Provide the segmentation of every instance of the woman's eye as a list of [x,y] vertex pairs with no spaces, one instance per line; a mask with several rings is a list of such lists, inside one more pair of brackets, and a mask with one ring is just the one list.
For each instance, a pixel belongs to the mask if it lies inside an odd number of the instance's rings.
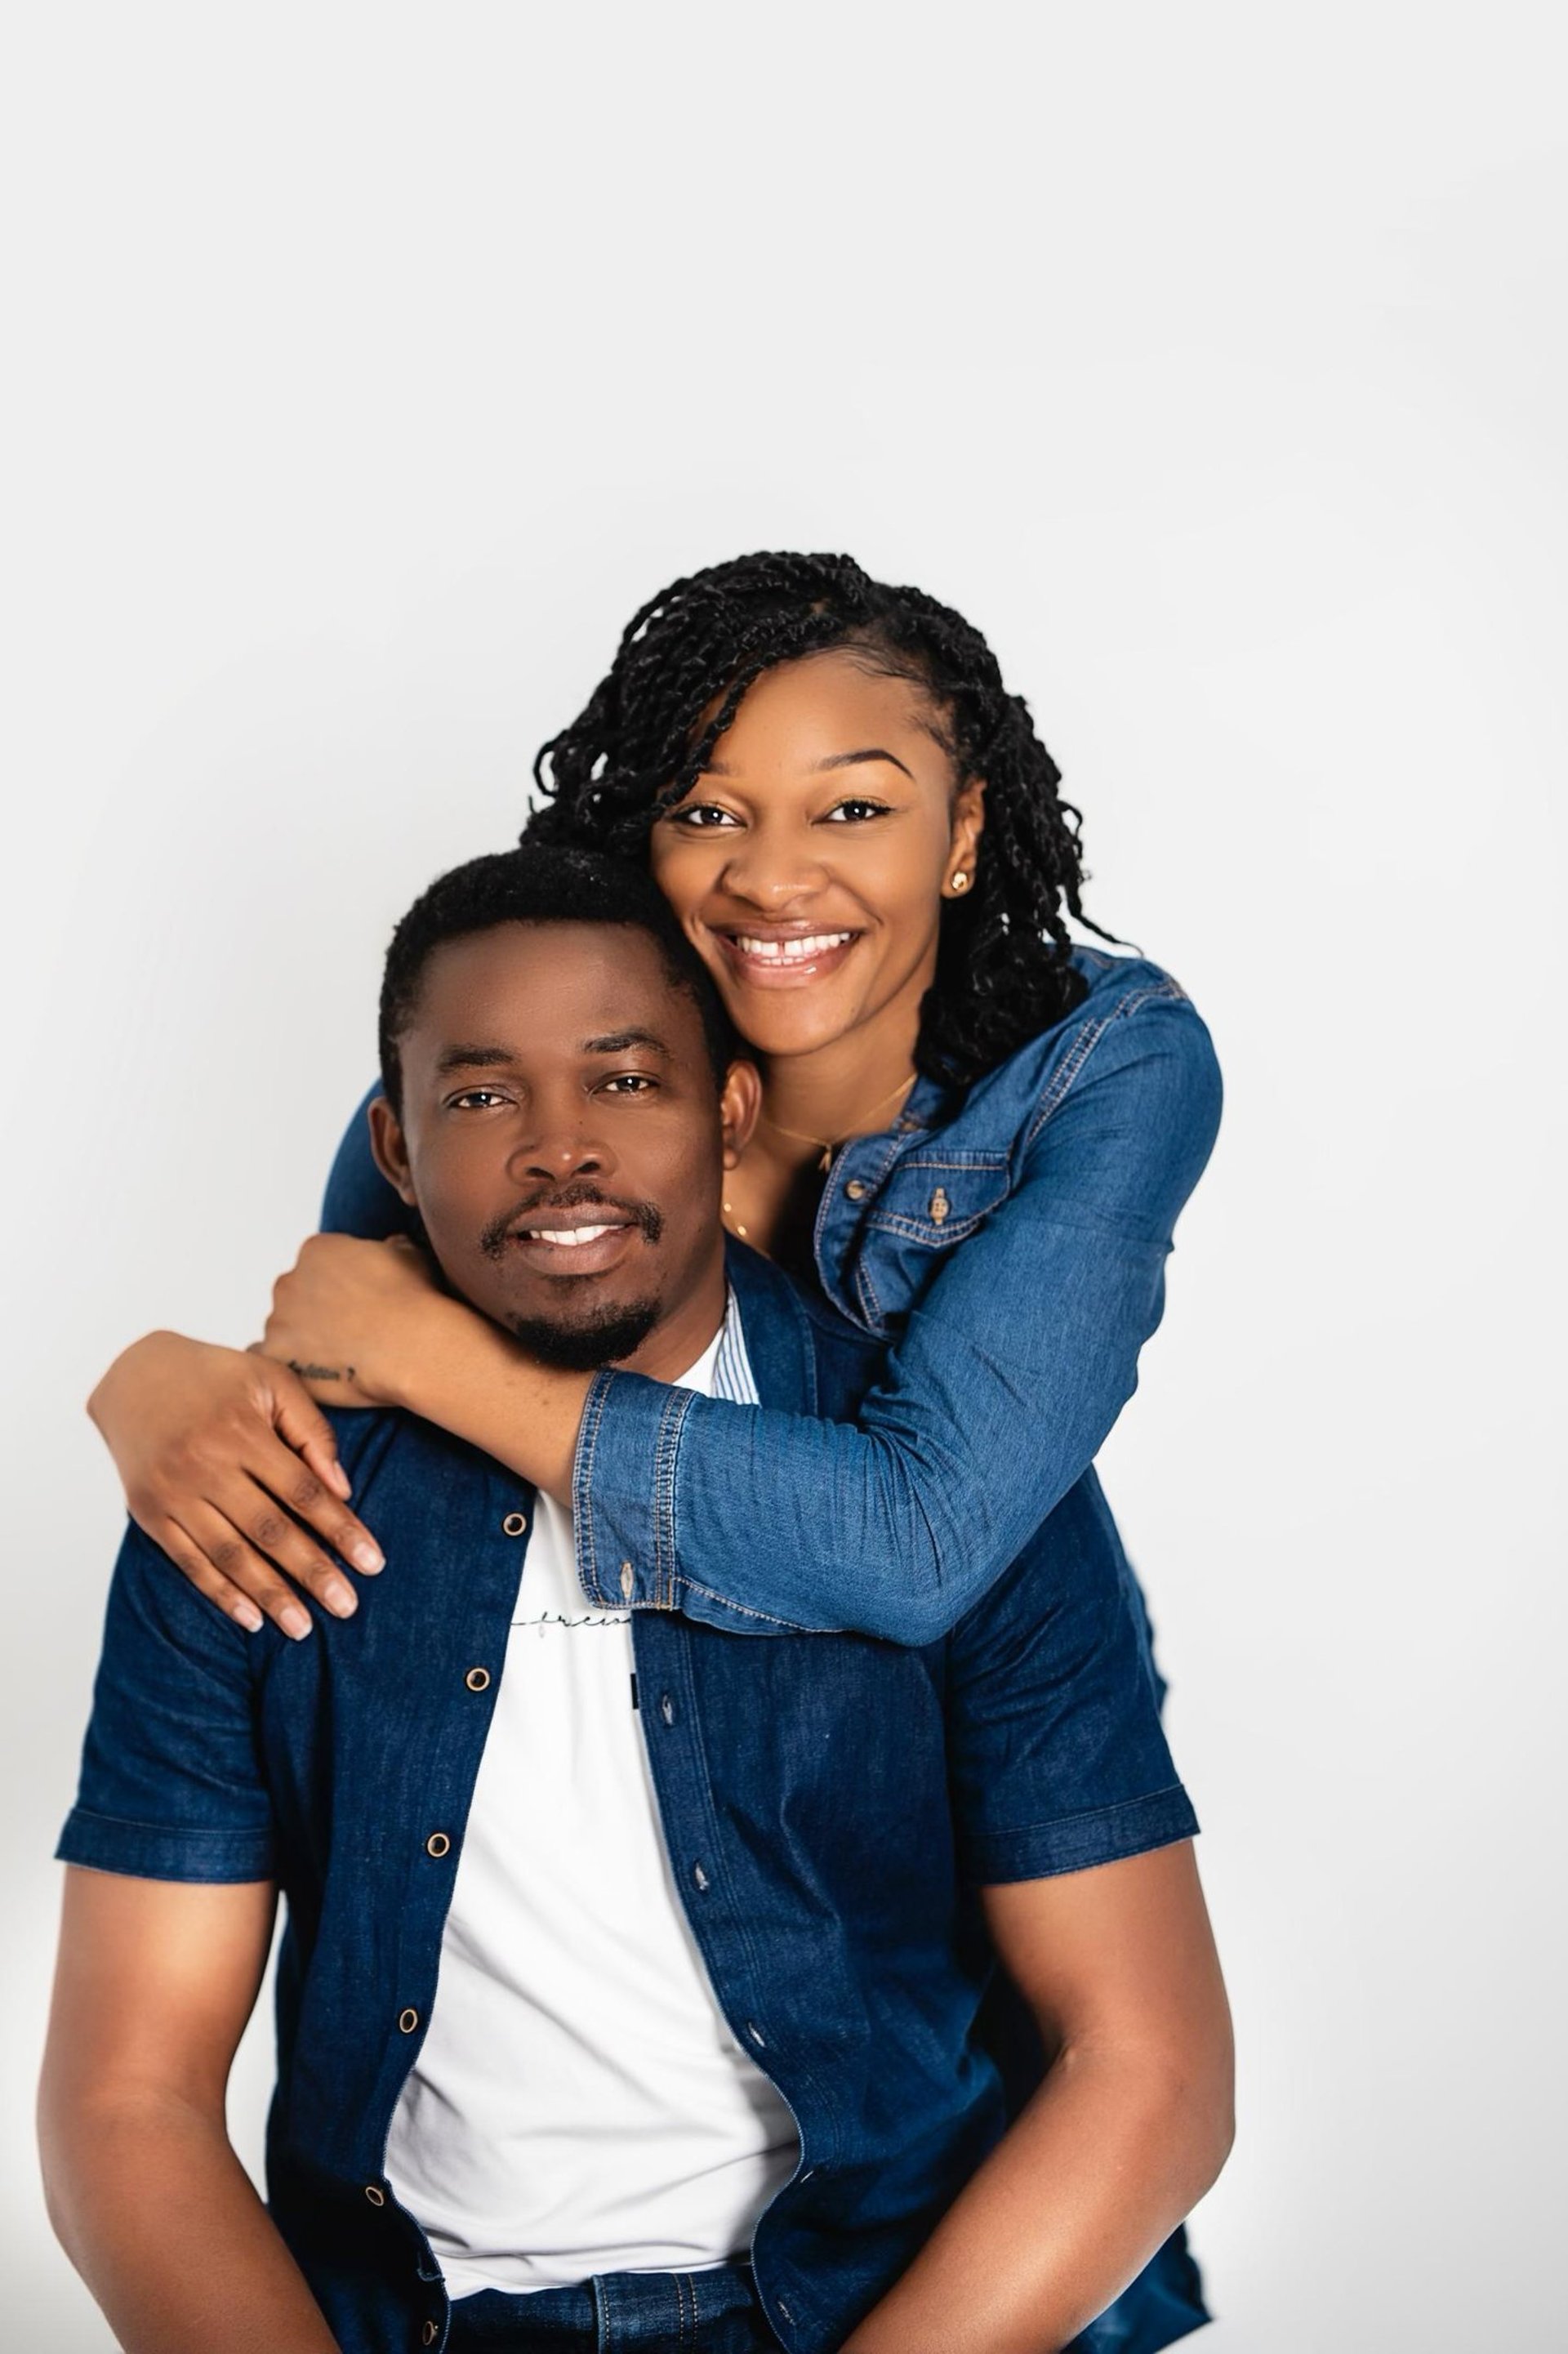
[[705,804],[687,804],[670,813],[670,822],[684,830],[700,831],[736,826],[739,822],[733,813],[716,805]]
[[649,1076],[637,1073],[623,1073],[616,1076],[603,1083],[603,1091],[630,1095],[641,1095],[653,1090],[658,1083]]
[[858,823],[888,813],[889,805],[861,797],[855,797],[841,801],[826,813],[825,822]]

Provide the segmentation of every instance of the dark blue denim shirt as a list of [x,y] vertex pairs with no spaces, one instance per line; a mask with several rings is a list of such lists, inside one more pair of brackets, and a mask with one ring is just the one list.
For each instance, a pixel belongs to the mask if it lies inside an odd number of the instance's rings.
[[[903,2268],[1005,2125],[1002,2083],[974,2027],[990,1966],[972,1892],[977,1885],[1084,1869],[1190,1836],[1196,1827],[1161,1735],[1140,1603],[1092,1473],[944,1640],[912,1649],[854,1635],[748,1640],[676,1613],[641,1613],[633,1628],[648,1750],[676,1882],[726,2018],[794,2111],[803,2146],[797,2173],[760,2221],[753,2255],[762,2303],[784,2348],[829,2354]],[[429,2244],[383,2172],[387,2126],[435,2000],[442,1930],[526,1551],[533,1492],[493,1460],[416,1418],[383,1412],[334,1416],[345,1465],[394,1564],[343,1625],[321,1616],[311,1641],[241,1634],[132,1530],[118,1560],[79,1792],[58,1853],[90,1868],[203,1882],[276,1879],[289,1905],[277,1985],[278,2081],[267,2143],[271,2208],[346,2354],[377,2354],[444,2337],[449,2307]],[[866,1344],[808,1310],[779,1273],[737,1247],[730,1267],[759,1394],[775,1413],[848,1415],[866,1373]],[[1150,2354],[1205,2317],[1178,2240],[1080,2347]],[[732,1546],[774,1551],[771,1530],[736,1519]]]
[[[1218,1128],[1222,1084],[1208,1031],[1179,984],[1152,963],[1079,948],[1072,960],[1087,985],[1080,1006],[959,1097],[922,1077],[893,1129],[846,1143],[834,1156],[815,1225],[815,1265],[823,1297],[866,1336],[889,1345],[879,1378],[851,1422],[700,1398],[622,1372],[599,1375],[583,1421],[574,1499],[582,1582],[604,1607],[623,1604],[622,1564],[630,1563],[632,1606],[669,1608],[739,1631],[846,1628],[919,1645],[943,1636],[1010,1564],[1092,1460],[1136,1384],[1139,1352],[1164,1311],[1164,1269],[1178,1214],[1205,1166]],[[329,1230],[376,1235],[402,1228],[403,1206],[374,1167],[363,1114],[346,1134],[329,1182],[322,1223]],[[767,1547],[736,1547],[736,1527],[770,1530]]]

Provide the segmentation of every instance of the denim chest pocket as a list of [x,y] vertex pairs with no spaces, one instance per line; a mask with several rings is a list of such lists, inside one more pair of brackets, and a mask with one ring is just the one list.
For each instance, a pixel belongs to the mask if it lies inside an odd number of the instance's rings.
[[1011,1192],[1010,1159],[1004,1152],[948,1151],[912,1154],[891,1172],[865,1218],[853,1267],[853,1292],[860,1315],[869,1329],[882,1336],[893,1336],[940,1267],[948,1250],[973,1234]]
[[1010,1192],[1009,1156],[1000,1152],[949,1152],[913,1155],[895,1167],[881,1191],[866,1222],[867,1232],[888,1235],[928,1249],[942,1250],[970,1235]]

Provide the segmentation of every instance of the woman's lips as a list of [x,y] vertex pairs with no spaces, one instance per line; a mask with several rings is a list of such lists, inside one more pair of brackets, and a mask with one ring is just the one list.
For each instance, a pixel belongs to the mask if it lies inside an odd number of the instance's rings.
[[772,989],[799,986],[819,980],[836,970],[852,951],[860,934],[849,929],[825,929],[809,934],[774,935],[724,931],[715,932],[731,970],[749,984]]

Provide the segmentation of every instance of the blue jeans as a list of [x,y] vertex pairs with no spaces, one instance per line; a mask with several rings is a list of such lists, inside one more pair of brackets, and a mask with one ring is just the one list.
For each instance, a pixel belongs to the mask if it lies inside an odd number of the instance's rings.
[[447,2354],[469,2354],[469,2349],[488,2349],[494,2354],[777,2354],[779,2340],[762,2316],[749,2265],[730,2265],[694,2273],[624,2273],[603,2275],[574,2287],[513,2296],[492,2290],[462,2298],[452,2305]]

